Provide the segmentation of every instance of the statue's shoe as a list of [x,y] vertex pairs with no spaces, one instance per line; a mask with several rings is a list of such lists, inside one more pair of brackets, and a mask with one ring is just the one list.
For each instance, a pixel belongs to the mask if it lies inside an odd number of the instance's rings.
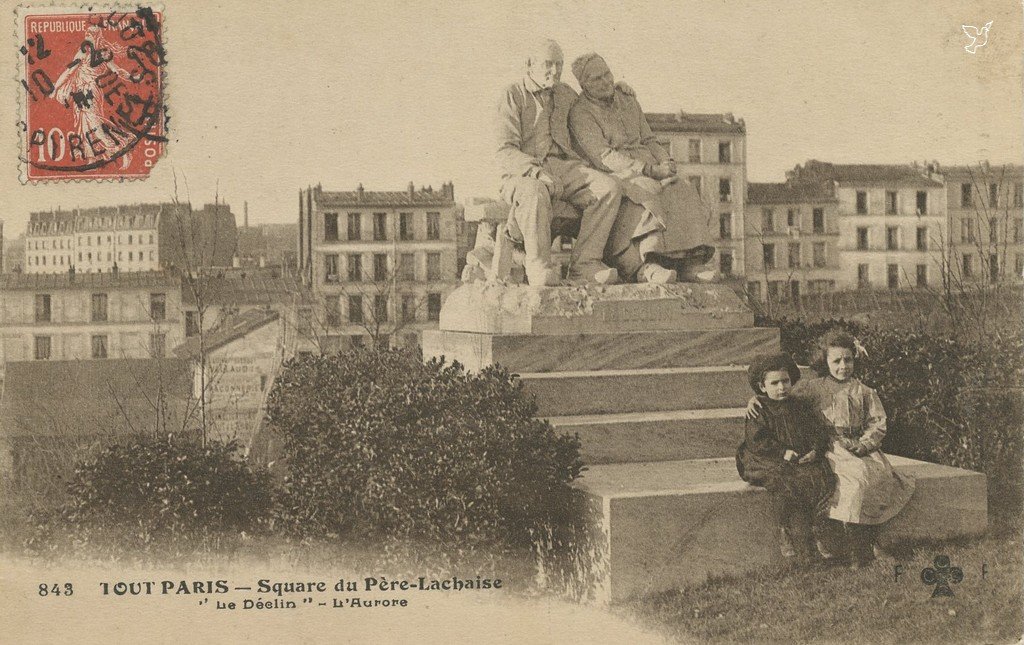
[[569,271],[567,278],[570,282],[588,284],[609,285],[618,284],[620,280],[617,270],[609,267],[600,262],[595,261],[572,266]]
[[669,284],[677,282],[677,271],[666,268],[654,263],[649,262],[644,264],[638,272],[637,277],[637,282],[644,282],[654,284]]

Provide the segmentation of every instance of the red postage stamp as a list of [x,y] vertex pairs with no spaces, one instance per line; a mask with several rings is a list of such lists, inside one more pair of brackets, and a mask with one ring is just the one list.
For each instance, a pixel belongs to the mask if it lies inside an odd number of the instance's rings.
[[119,11],[94,6],[77,10],[52,7],[20,8],[18,14],[20,68],[19,79],[22,89],[22,136],[21,175],[22,182],[68,180],[135,179],[147,177],[164,150],[166,122],[164,95],[165,54],[162,36],[163,12],[147,6]]

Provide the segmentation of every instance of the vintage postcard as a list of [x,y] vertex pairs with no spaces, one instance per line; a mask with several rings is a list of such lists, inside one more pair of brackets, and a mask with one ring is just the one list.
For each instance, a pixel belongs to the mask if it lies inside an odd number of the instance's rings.
[[194,0],[92,3],[0,1],[0,384],[0,634],[10,643],[258,642],[738,643],[1019,642],[1024,631],[1024,165],[1022,4],[1008,0],[932,2],[564,1],[205,3]]

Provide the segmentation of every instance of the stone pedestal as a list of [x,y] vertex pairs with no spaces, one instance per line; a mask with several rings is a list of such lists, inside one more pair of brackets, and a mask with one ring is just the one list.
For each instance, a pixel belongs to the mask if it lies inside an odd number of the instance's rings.
[[[745,367],[755,355],[779,350],[778,329],[753,328],[753,315],[730,289],[722,285],[630,285],[538,288],[491,283],[462,284],[443,304],[438,330],[423,332],[424,357],[444,357],[476,370],[496,362],[517,373],[538,404],[538,413],[560,431],[579,434],[588,469],[576,485],[594,501],[596,523],[604,531],[607,562],[597,569],[608,573],[598,586],[601,601],[608,602],[700,582],[713,575],[746,572],[780,559],[765,492],[738,479],[733,456],[743,433],[743,412],[750,394]],[[950,538],[984,532],[987,520],[984,476],[959,469],[894,457],[894,466],[919,478],[917,489],[908,507],[886,528],[890,539],[909,537]]]

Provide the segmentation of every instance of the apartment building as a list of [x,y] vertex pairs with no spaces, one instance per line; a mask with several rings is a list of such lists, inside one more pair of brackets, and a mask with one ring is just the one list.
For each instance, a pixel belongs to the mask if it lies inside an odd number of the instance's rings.
[[1024,166],[1008,164],[995,166],[986,161],[975,165],[943,166],[937,169],[945,180],[949,232],[948,265],[954,287],[966,282],[1000,282],[1023,279],[1024,275],[1024,235],[1021,230],[1024,223]]
[[200,210],[192,210],[187,204],[137,204],[133,205],[31,213],[25,237],[24,272],[34,274],[64,274],[73,266],[77,274],[111,272],[116,267],[121,273],[205,266],[229,266],[236,247],[237,236],[234,216],[227,204],[207,204]]
[[443,299],[457,285],[458,241],[453,184],[445,183],[438,192],[429,187],[416,190],[411,182],[405,191],[368,191],[360,184],[355,191],[324,191],[320,185],[300,191],[298,259],[303,282],[311,288],[316,302],[313,325],[323,328],[331,346],[340,349],[386,339],[398,344],[416,343],[421,329],[436,328]]
[[103,359],[112,358],[162,358],[184,338],[179,278],[165,272],[120,272],[81,274],[66,272],[61,274],[0,274],[0,367],[6,361]]
[[648,123],[661,144],[666,147],[677,163],[679,175],[695,187],[711,210],[710,226],[717,251],[714,261],[723,276],[746,274],[743,236],[745,229],[744,197],[746,193],[746,129],[743,119],[737,119],[731,114],[694,114],[679,112],[675,113],[646,113]]
[[942,252],[947,243],[946,187],[932,165],[835,164],[812,160],[786,174],[790,183],[830,180],[836,197],[839,234],[837,250],[840,261],[837,288],[841,290],[875,288],[918,288],[940,283],[943,269]]
[[799,299],[802,294],[834,291],[840,279],[838,203],[829,181],[796,183],[747,183],[745,242],[746,288],[748,295],[759,300],[769,299],[774,302]]

